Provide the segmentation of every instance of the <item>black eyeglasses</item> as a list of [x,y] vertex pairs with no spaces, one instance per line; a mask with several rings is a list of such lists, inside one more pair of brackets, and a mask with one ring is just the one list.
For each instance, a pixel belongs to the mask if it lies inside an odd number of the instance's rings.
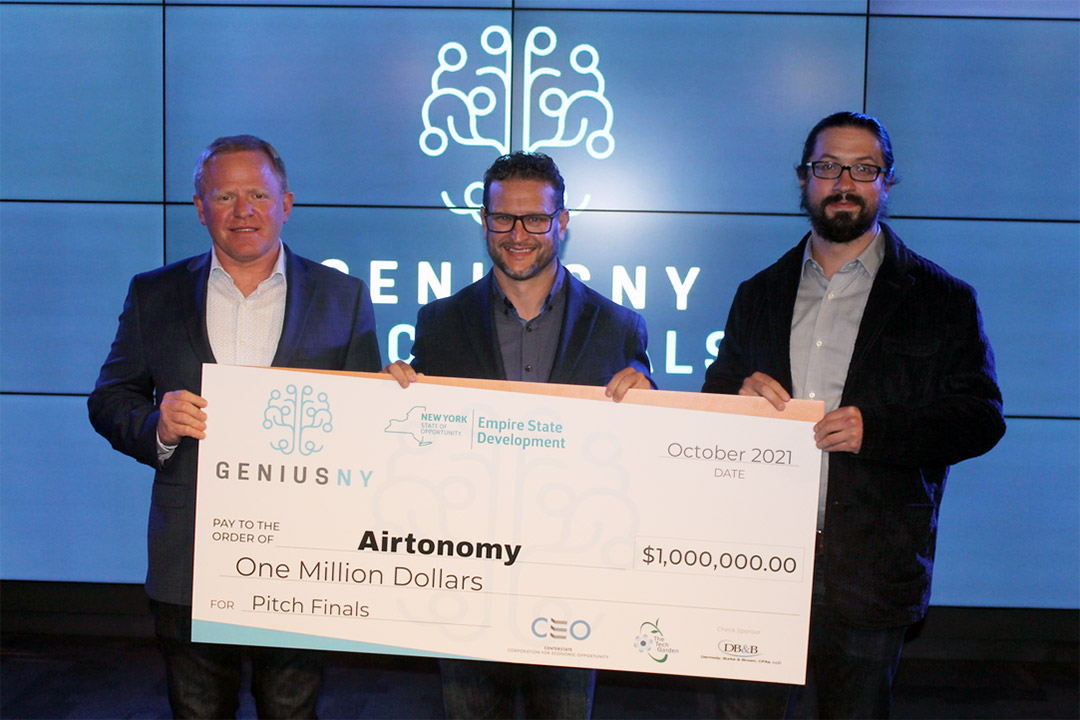
[[535,213],[526,215],[516,215],[504,213],[490,213],[485,209],[484,217],[487,229],[492,232],[501,233],[511,232],[519,219],[526,232],[534,234],[540,234],[547,233],[551,228],[554,218],[562,212],[561,208],[550,214]]
[[815,161],[806,163],[804,167],[810,167],[814,176],[820,179],[836,179],[840,177],[844,170],[848,170],[851,179],[860,182],[873,182],[886,169],[873,164],[844,165],[831,161]]

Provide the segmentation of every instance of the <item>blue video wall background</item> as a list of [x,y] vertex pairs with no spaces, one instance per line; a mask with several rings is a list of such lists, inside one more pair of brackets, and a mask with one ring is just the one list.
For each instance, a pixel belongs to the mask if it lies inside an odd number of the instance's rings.
[[141,582],[145,568],[145,528],[152,472],[110,449],[86,420],[85,400],[111,342],[131,275],[209,249],[208,237],[191,204],[193,163],[204,146],[222,134],[253,133],[269,139],[284,156],[297,202],[283,237],[298,253],[345,268],[371,285],[385,360],[408,359],[416,311],[423,303],[461,289],[490,266],[474,214],[482,171],[503,151],[525,148],[549,152],[562,168],[573,213],[562,260],[596,289],[646,316],[656,380],[663,389],[698,391],[738,283],[772,262],[808,230],[793,169],[810,126],[840,108],[864,110],[881,118],[892,135],[901,182],[890,195],[890,223],[909,246],[975,286],[996,356],[1010,430],[993,452],[952,469],[942,511],[933,602],[948,605],[1077,608],[1080,598],[1080,8],[1074,0],[632,0],[341,2],[12,2],[0,1],[0,569],[2,579]]

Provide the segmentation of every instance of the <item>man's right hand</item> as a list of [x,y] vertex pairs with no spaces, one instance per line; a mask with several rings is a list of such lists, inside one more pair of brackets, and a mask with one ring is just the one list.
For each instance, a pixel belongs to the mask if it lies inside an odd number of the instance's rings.
[[200,440],[205,439],[206,413],[201,409],[207,406],[206,400],[186,390],[169,391],[163,396],[157,430],[158,437],[164,445],[172,446],[178,444],[182,437],[192,437]]
[[766,398],[777,410],[782,411],[785,407],[787,402],[791,400],[790,394],[776,380],[761,372],[756,372],[744,379],[738,394],[745,396],[757,396]]
[[399,360],[383,368],[383,372],[389,374],[394,377],[402,388],[406,388],[413,382],[417,380],[419,376],[411,366],[403,361]]

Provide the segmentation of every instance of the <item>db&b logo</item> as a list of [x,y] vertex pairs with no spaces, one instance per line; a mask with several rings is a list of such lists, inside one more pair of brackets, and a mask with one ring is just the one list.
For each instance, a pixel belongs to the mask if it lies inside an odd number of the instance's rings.
[[759,646],[746,643],[741,643],[724,640],[718,643],[718,647],[721,653],[730,657],[746,658],[758,656],[759,652]]

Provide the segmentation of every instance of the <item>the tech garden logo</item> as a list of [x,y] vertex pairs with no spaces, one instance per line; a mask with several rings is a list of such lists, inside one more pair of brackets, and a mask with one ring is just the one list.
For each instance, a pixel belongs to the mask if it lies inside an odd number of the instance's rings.
[[284,391],[276,389],[271,392],[263,415],[263,427],[267,430],[277,430],[280,437],[270,443],[271,447],[285,455],[296,453],[306,456],[320,452],[324,446],[313,439],[333,431],[333,416],[326,392],[316,393],[310,384],[299,388],[294,384],[288,384]]
[[680,651],[673,647],[665,637],[659,626],[659,618],[654,622],[644,622],[640,625],[638,634],[635,639],[634,644],[639,653],[647,654],[652,660],[658,663],[665,663],[671,655],[676,654]]
[[[612,134],[613,110],[605,95],[605,79],[599,69],[600,55],[592,45],[578,44],[565,57],[569,67],[544,64],[543,58],[562,59],[556,54],[557,36],[550,27],[535,27],[526,38],[523,59],[522,90],[520,98],[522,135],[519,147],[530,152],[548,148],[568,148],[583,143],[590,156],[601,161],[614,153],[615,141]],[[419,138],[420,149],[431,158],[444,154],[452,140],[457,145],[493,148],[500,155],[511,152],[511,109],[514,105],[511,84],[514,50],[510,31],[494,24],[481,33],[480,46],[493,62],[463,73],[469,63],[469,53],[460,42],[447,42],[438,50],[438,66],[431,78],[431,92],[422,106],[424,129]],[[477,180],[464,189],[464,202],[456,202],[445,189],[441,194],[444,204],[456,214],[471,214],[478,223],[483,183]],[[586,195],[575,207],[586,208],[590,195]],[[563,69],[573,69],[575,76]]]

